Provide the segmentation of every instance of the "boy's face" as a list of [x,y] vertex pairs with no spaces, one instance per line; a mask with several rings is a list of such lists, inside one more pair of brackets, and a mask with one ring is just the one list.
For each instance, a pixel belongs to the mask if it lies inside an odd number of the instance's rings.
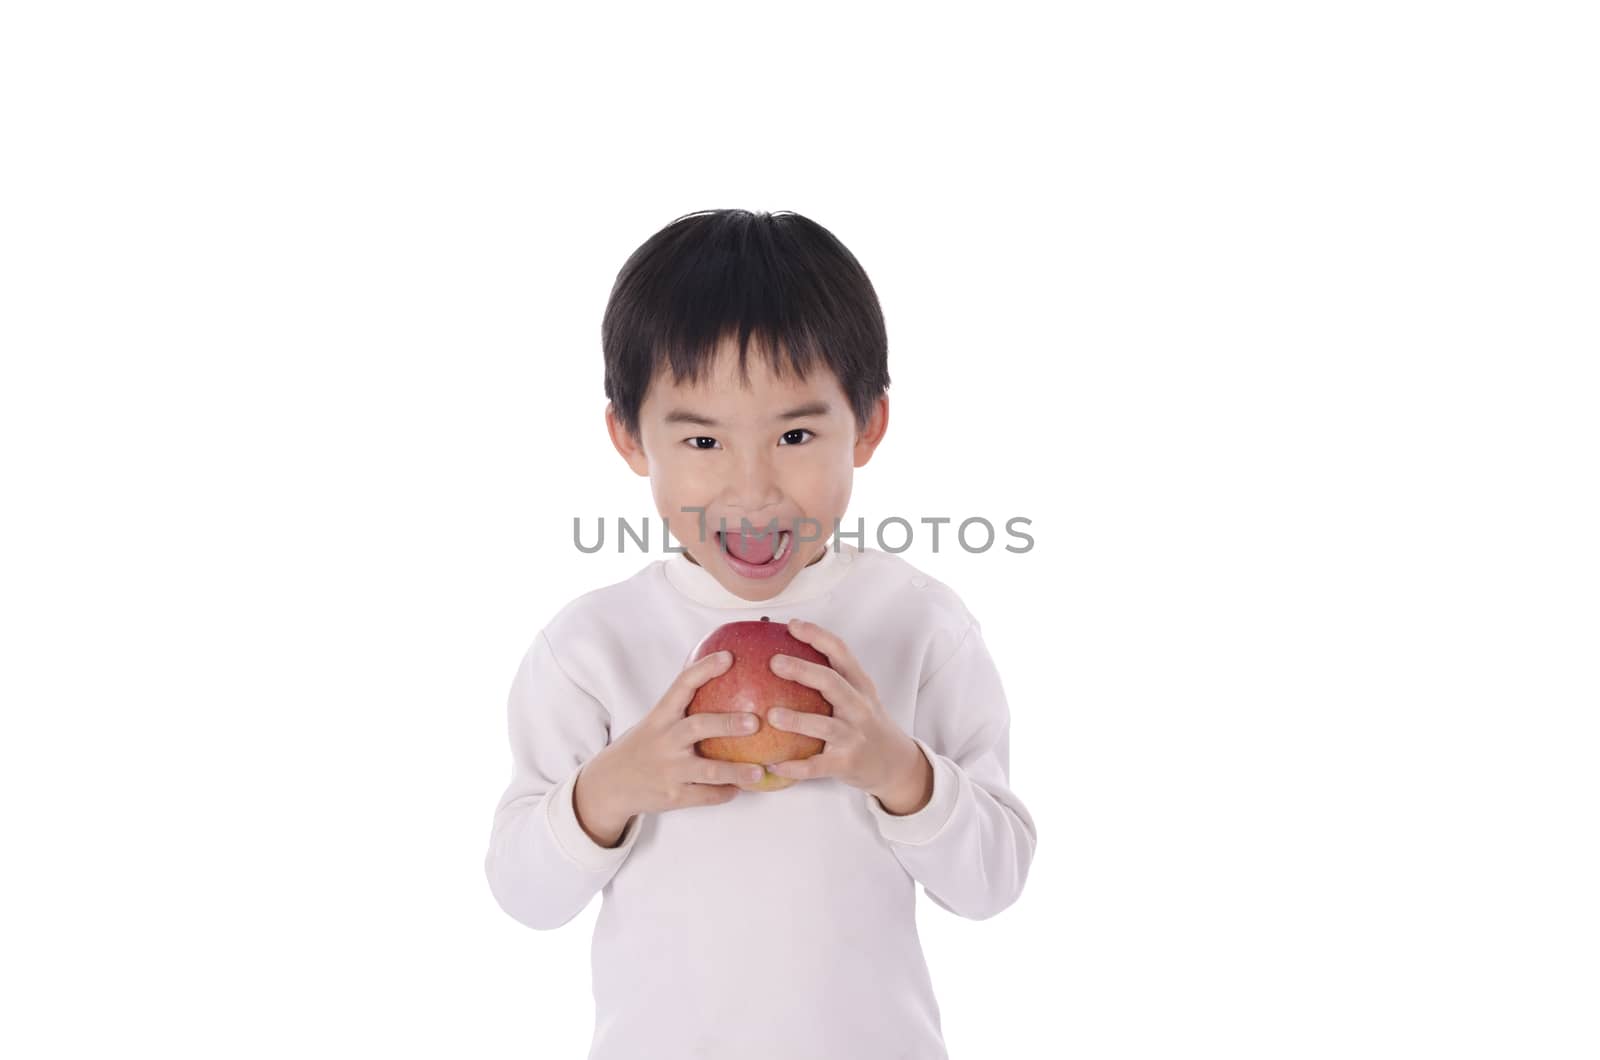
[[[614,445],[637,474],[650,477],[655,506],[689,559],[707,570],[731,593],[755,602],[776,596],[807,565],[820,559],[851,495],[854,468],[866,465],[887,427],[887,396],[880,397],[864,430],[859,430],[842,387],[830,369],[815,366],[807,379],[775,375],[753,339],[747,353],[748,389],[739,377],[736,341],[729,339],[720,348],[714,368],[703,385],[677,384],[665,369],[650,385],[640,412],[640,438],[627,434],[608,403],[605,417]],[[769,563],[741,562],[741,551],[756,562],[778,550],[784,551]],[[750,521],[750,539],[740,543],[741,517]],[[725,522],[729,540],[725,547],[718,533]],[[784,539],[770,533],[768,524],[774,520]]]

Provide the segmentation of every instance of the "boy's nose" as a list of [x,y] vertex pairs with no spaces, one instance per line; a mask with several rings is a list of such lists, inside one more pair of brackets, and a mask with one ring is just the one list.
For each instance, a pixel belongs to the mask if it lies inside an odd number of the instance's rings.
[[[725,492],[727,506],[732,512],[743,514],[757,528],[764,524],[756,519],[761,512],[774,512],[782,500],[774,468],[768,460],[752,455],[739,462]],[[730,529],[738,529],[737,515],[730,516]],[[771,514],[762,518],[771,519]]]

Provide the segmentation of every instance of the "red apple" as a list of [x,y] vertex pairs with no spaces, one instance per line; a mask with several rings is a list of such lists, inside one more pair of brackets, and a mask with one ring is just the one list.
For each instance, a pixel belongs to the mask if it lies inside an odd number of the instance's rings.
[[[721,650],[730,650],[734,658],[728,669],[699,686],[685,714],[708,712],[750,712],[761,718],[760,729],[748,735],[705,738],[696,743],[697,752],[709,759],[766,765],[781,761],[808,758],[822,751],[826,743],[818,738],[772,727],[765,721],[767,711],[774,707],[832,716],[832,707],[816,689],[773,673],[769,662],[774,654],[786,654],[827,666],[829,660],[821,652],[790,634],[786,624],[763,617],[760,621],[740,621],[724,624],[707,635],[696,648],[692,661]],[[796,782],[768,771],[761,781],[737,785],[747,791],[777,791]]]

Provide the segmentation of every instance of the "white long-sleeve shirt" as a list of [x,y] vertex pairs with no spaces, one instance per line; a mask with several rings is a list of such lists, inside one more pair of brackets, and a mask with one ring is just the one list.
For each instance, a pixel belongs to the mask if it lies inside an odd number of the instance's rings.
[[[893,553],[833,541],[771,601],[745,601],[680,553],[653,561],[631,577],[572,599],[538,633],[519,664],[509,695],[510,783],[496,808],[485,866],[492,894],[509,916],[534,929],[557,929],[602,893],[591,949],[595,1026],[588,1060],[944,1060],[940,1014],[915,925],[915,881],[938,906],[969,919],[985,919],[1013,904],[1023,888],[1037,840],[1033,818],[1009,785],[1009,711],[1000,679],[975,620],[954,591]],[[869,675],[889,715],[917,742],[933,767],[932,800],[911,815],[893,816],[874,797],[835,778],[804,779],[776,792],[743,792],[727,803],[635,815],[614,848],[601,847],[579,826],[571,798],[577,775],[588,760],[655,706],[703,636],[725,622],[763,617],[779,623],[798,616],[838,633]]]

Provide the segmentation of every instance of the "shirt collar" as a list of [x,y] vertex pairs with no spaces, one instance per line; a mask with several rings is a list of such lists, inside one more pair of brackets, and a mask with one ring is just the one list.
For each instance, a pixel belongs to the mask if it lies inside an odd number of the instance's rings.
[[765,600],[749,600],[731,592],[721,584],[711,572],[688,559],[686,553],[679,552],[662,561],[661,569],[670,586],[694,602],[708,607],[731,609],[774,609],[824,596],[829,593],[859,560],[860,550],[835,538],[827,542],[819,559],[798,571],[778,595]]

